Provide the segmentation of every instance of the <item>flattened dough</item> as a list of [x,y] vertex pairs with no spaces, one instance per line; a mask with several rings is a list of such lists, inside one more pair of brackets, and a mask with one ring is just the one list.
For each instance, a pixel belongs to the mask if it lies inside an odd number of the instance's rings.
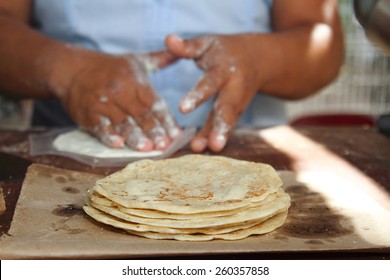
[[109,148],[103,144],[96,138],[87,133],[80,130],[74,130],[61,134],[54,140],[53,144],[54,148],[60,151],[65,152],[98,158],[133,158],[137,157],[141,158],[148,157],[153,157],[161,155],[164,152],[160,151],[140,152],[130,149],[126,148],[120,149],[115,149]]

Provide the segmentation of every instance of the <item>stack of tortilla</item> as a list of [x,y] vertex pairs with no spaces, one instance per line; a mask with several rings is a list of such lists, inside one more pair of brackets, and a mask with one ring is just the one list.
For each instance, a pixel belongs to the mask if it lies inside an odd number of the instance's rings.
[[187,155],[177,158],[158,160],[143,160],[132,163],[123,169],[96,182],[94,187],[87,193],[87,202],[84,209],[87,214],[99,222],[123,229],[132,234],[153,239],[173,239],[187,241],[203,241],[215,239],[234,240],[245,238],[251,235],[267,233],[283,225],[290,205],[290,197],[281,189],[282,181],[275,171],[270,165],[233,159],[219,156],[193,155]]

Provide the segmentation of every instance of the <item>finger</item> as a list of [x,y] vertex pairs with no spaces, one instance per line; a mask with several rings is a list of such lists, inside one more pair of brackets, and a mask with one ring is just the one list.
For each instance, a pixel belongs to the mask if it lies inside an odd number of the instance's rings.
[[229,125],[222,116],[220,112],[213,111],[210,115],[205,125],[197,135],[193,139],[191,142],[191,149],[195,152],[203,152],[207,147],[214,152],[220,152],[225,146],[227,142],[228,137],[232,130],[232,126]]
[[111,119],[119,118],[122,113],[114,106],[110,106],[110,104],[99,102],[95,103],[90,105],[87,111],[83,111],[79,110],[80,118],[78,119],[83,127],[98,138],[102,143],[111,148],[124,148],[124,140],[122,136],[117,133]]
[[116,131],[110,119],[106,116],[99,114],[91,114],[89,117],[89,121],[90,125],[89,125],[84,128],[97,137],[102,143],[111,148],[119,149],[124,147],[124,139]]
[[230,109],[225,109],[231,106],[225,105],[220,109],[216,110],[214,114],[214,118],[212,120],[212,128],[209,135],[208,142],[208,146],[212,151],[217,152],[222,151],[226,144],[228,138],[232,131],[232,129],[237,119],[231,117],[227,112],[232,110]]
[[124,122],[117,126],[117,130],[124,138],[127,146],[132,149],[143,152],[145,152],[153,150],[154,143],[150,139],[146,137],[142,130],[135,121],[133,117],[129,116],[128,116]]
[[152,111],[156,116],[159,121],[162,125],[170,137],[173,139],[177,138],[181,133],[182,132],[175,120],[166,103],[163,99],[159,98],[158,97],[152,107]]
[[155,106],[158,108],[161,105],[155,105],[158,100],[161,100],[155,93],[152,88],[148,88],[144,91],[137,93],[137,97],[139,106],[134,110],[133,116],[136,122],[144,132],[147,137],[152,140],[154,144],[154,148],[158,150],[165,150],[169,145],[171,141],[164,127],[160,121],[158,116],[153,108]]
[[215,103],[213,110],[212,128],[209,137],[208,146],[212,151],[217,152],[221,151],[225,147],[227,140],[231,133],[234,127],[242,112],[247,106],[249,102],[242,97],[246,95],[243,92],[242,87],[232,84],[228,85],[220,93]]
[[181,100],[179,107],[180,111],[185,114],[191,112],[207,100],[212,96],[216,94],[222,87],[224,83],[223,73],[216,68],[208,71],[204,75],[193,89]]
[[192,151],[196,153],[200,153],[204,151],[207,147],[208,145],[208,139],[212,126],[213,112],[210,112],[210,113],[207,120],[205,124],[195,136],[191,141],[190,146]]
[[[113,133],[113,128],[115,128],[115,134],[120,136],[123,140],[122,148],[126,142],[126,145],[130,148],[145,152],[155,149],[164,150],[169,143],[170,142],[165,140],[165,132],[154,128],[158,126],[158,122],[153,121],[154,116],[146,117],[142,127],[139,126],[136,120],[128,115],[117,106],[110,106],[110,104],[100,104],[96,105],[94,109],[98,112],[104,112],[107,117],[106,121],[109,129],[108,133],[102,133],[102,141],[107,141],[111,140]],[[143,116],[147,116],[148,114],[146,107],[143,107]],[[105,132],[105,126],[100,125],[98,130]]]
[[165,50],[166,51],[153,52],[148,55],[147,54],[146,60],[148,63],[153,64],[158,66],[158,68],[162,68],[167,66],[175,62],[178,58],[175,56],[170,52]]
[[147,54],[142,54],[137,56],[137,60],[142,64],[147,73],[152,73],[173,63],[177,60],[177,57],[172,54],[171,52],[167,51],[157,51],[159,52],[154,52]]
[[148,86],[146,86],[141,89],[136,89],[134,98],[126,101],[122,99],[120,100],[115,99],[114,101],[116,106],[125,112],[125,117],[122,117],[122,121],[128,116],[132,116],[137,124],[141,129],[146,137],[153,141],[154,145],[154,149],[163,150],[167,148],[171,142],[169,137],[164,127],[160,122],[158,117],[152,109],[154,104],[159,97],[155,94],[152,88]]
[[216,40],[216,38],[212,36],[206,36],[193,39],[189,40],[184,40],[180,37],[176,35],[167,35],[165,42],[168,50],[178,57],[195,59],[201,57],[212,45]]
[[155,115],[151,110],[145,114],[141,116],[134,116],[134,119],[139,126],[148,138],[152,140],[154,144],[154,149],[159,150],[165,150],[169,145],[171,141],[164,128]]

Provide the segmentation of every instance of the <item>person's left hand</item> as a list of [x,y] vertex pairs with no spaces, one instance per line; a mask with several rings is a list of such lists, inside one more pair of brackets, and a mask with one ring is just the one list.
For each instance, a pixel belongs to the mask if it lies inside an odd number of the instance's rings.
[[202,70],[204,70],[204,75],[188,94],[181,101],[179,107],[182,113],[186,114],[194,110],[204,102],[213,96],[217,96],[214,105],[204,126],[194,138],[191,142],[191,149],[195,152],[203,152],[207,147],[216,153],[223,149],[232,130],[240,116],[256,93],[259,85],[257,68],[255,61],[259,60],[253,58],[253,52],[249,51],[251,47],[251,35],[207,36],[189,40],[184,40],[177,36],[173,35],[169,35],[166,39],[166,45],[169,51],[179,58],[184,58],[193,59]]

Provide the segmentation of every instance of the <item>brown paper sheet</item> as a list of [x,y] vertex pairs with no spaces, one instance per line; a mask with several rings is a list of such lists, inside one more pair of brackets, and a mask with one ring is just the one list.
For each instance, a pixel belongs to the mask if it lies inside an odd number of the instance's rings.
[[86,215],[81,208],[86,192],[100,176],[91,174],[59,169],[42,165],[33,164],[28,171],[15,212],[9,233],[0,239],[0,259],[64,258],[130,258],[208,254],[318,251],[368,249],[377,250],[390,247],[390,213],[363,192],[356,189],[345,180],[326,173],[308,173],[298,174],[291,172],[280,172],[286,191],[292,196],[292,203],[287,221],[284,226],[269,234],[251,237],[236,241],[228,241],[186,242],[166,240],[154,240],[133,236],[115,228],[97,223]]
[[0,215],[1,215],[5,212],[6,208],[6,206],[4,198],[3,190],[0,186]]

